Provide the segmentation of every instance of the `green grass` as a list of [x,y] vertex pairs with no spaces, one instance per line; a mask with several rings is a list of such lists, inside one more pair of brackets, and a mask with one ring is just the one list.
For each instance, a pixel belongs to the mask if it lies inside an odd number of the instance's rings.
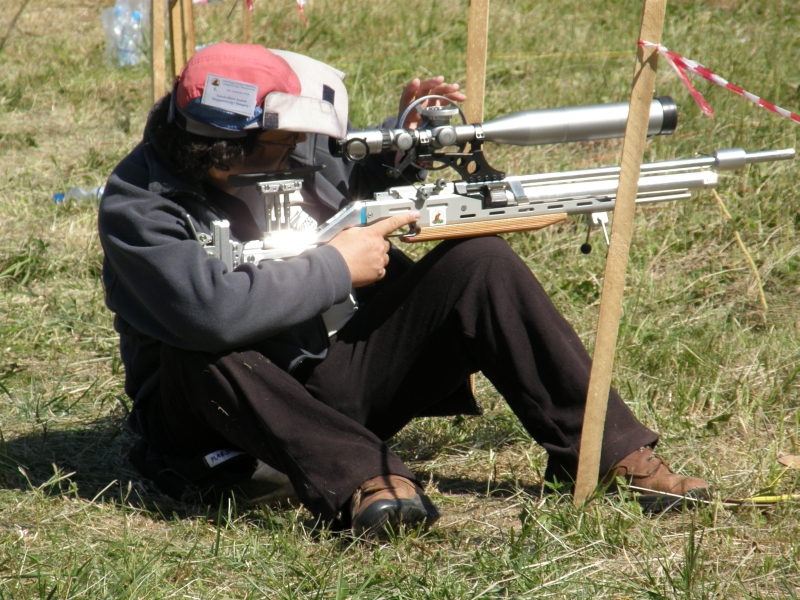
[[[320,527],[303,511],[188,506],[167,500],[130,468],[125,457],[133,438],[124,426],[123,379],[110,315],[104,307],[94,206],[54,206],[51,195],[75,185],[97,186],[139,139],[148,108],[149,76],[146,68],[115,70],[105,65],[98,7],[75,0],[30,0],[0,52],[0,460],[0,598],[445,598],[758,598],[797,597],[800,591],[800,509],[797,504],[731,509],[718,503],[693,513],[647,518],[625,498],[601,498],[579,511],[566,496],[538,494],[545,459],[486,380],[478,380],[479,397],[487,412],[483,418],[419,420],[395,438],[393,445],[425,482],[446,516],[425,536],[410,535],[382,545],[356,543]],[[775,458],[800,452],[800,216],[797,165],[777,162],[722,176],[720,192],[735,220],[728,223],[711,197],[637,212],[614,382],[641,421],[663,434],[660,450],[676,469],[712,480],[722,499],[765,493],[800,493],[799,471],[785,471]],[[311,26],[304,29],[293,3],[255,2],[255,42],[304,52],[346,71],[354,123],[369,125],[394,112],[402,86],[414,75],[441,75],[463,83],[467,1],[400,2],[315,0],[306,6]],[[529,108],[627,100],[641,2],[496,0],[491,7],[486,119]],[[781,106],[800,110],[800,18],[791,0],[674,1],[669,3],[663,43]],[[752,150],[798,146],[798,127],[704,82],[695,82],[717,112],[714,121],[703,117],[673,73],[662,64],[657,91],[677,99],[682,119],[675,136],[650,140],[646,160],[663,160],[737,145]],[[588,345],[593,343],[604,262],[602,247],[587,257],[577,251],[585,233],[578,219],[560,227],[508,237]],[[619,141],[528,149],[489,147],[489,161],[515,173],[610,165],[619,159]],[[197,7],[198,43],[240,39],[238,7],[229,20],[230,2]],[[753,276],[733,238],[737,230],[757,264],[770,308],[764,321]],[[0,16],[0,36],[4,36],[23,0],[7,0]]]

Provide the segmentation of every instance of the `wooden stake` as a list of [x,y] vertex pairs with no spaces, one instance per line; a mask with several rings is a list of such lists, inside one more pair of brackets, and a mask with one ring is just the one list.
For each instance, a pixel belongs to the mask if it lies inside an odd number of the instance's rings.
[[165,49],[165,13],[163,0],[152,0],[151,5],[151,38],[152,42],[151,55],[151,88],[152,102],[154,103],[164,95],[166,82]]
[[185,43],[184,51],[185,53],[185,61],[189,61],[195,52],[196,42],[193,13],[193,0],[182,0],[182,5],[183,27]]
[[242,6],[242,21],[243,43],[248,44],[252,44],[252,12],[248,9],[248,4],[246,0],[241,0]]
[[173,77],[178,77],[185,63],[183,27],[182,19],[181,0],[169,0],[170,34],[171,61]]
[[469,123],[479,123],[483,122],[486,65],[487,55],[489,0],[470,0],[468,16],[466,80],[466,89],[467,99],[465,103],[465,113]]
[[[583,425],[574,501],[576,506],[581,506],[597,486],[604,428],[615,349],[618,333],[639,176],[645,147],[651,101],[653,96],[658,54],[654,49],[646,49],[640,46],[638,50],[628,119],[623,144],[619,185],[614,213],[613,228],[604,277],[597,333]],[[641,26],[640,39],[660,44],[667,0],[645,0]]]

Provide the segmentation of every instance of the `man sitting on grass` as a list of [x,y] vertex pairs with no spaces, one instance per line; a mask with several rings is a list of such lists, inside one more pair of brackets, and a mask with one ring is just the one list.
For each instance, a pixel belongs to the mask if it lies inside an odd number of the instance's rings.
[[[98,214],[107,305],[114,313],[126,375],[126,392],[135,402],[130,423],[143,439],[130,455],[137,468],[175,496],[190,482],[202,488],[218,465],[245,461],[248,467],[214,480],[217,488],[251,476],[255,458],[287,475],[300,501],[318,518],[340,519],[357,533],[383,535],[390,528],[430,525],[440,516],[415,477],[385,442],[417,416],[479,413],[467,383],[470,375],[481,370],[501,393],[529,433],[549,453],[546,480],[570,481],[575,475],[591,360],[577,335],[555,308],[529,269],[500,237],[486,237],[441,243],[416,264],[391,248],[385,236],[419,218],[412,212],[341,232],[328,244],[286,260],[243,265],[230,272],[197,241],[217,218],[230,220],[232,237],[240,241],[259,239],[266,227],[263,203],[252,188],[233,188],[228,175],[274,171],[297,165],[325,164],[304,188],[303,212],[293,216],[323,222],[346,202],[392,185],[383,166],[395,158],[387,155],[361,166],[346,165],[328,154],[328,138],[343,138],[347,127],[347,97],[341,73],[310,58],[251,45],[218,44],[199,51],[186,65],[171,94],[153,107],[141,143],[113,170]],[[642,490],[641,500],[653,511],[708,495],[708,485],[702,480],[676,475],[651,451],[659,436],[638,422],[617,393],[611,390],[600,467],[608,483],[619,477]],[[413,82],[403,95],[401,109],[429,90],[461,100],[456,87],[437,79]],[[332,323],[331,307],[350,319]],[[361,290],[356,311],[354,288]]]

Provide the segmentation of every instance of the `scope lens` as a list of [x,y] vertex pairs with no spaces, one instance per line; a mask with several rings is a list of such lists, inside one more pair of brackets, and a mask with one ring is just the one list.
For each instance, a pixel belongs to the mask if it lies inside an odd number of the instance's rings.
[[663,123],[659,135],[669,135],[675,132],[678,122],[678,110],[675,101],[669,96],[661,96],[656,99],[661,103],[663,112]]
[[359,139],[351,139],[346,144],[344,150],[344,155],[346,159],[352,162],[361,162],[366,159],[369,153],[369,149],[365,140]]

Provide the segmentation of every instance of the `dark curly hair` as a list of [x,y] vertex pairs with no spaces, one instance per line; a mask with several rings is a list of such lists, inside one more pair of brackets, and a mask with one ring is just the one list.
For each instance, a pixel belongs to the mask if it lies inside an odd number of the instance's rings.
[[181,173],[197,181],[203,181],[212,166],[224,172],[232,166],[242,161],[254,151],[258,136],[261,132],[257,130],[250,132],[244,138],[211,138],[187,132],[179,127],[175,122],[168,122],[170,99],[169,94],[155,104],[149,116],[150,131],[154,141],[162,148]]

